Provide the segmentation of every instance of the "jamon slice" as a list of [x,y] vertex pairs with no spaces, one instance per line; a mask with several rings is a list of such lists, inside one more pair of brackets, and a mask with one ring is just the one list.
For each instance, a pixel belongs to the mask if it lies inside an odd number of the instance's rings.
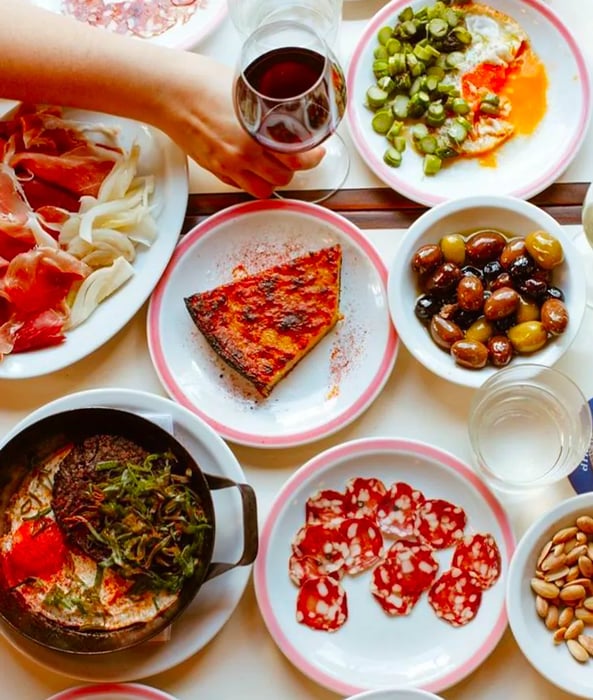
[[230,366],[248,380],[263,397],[267,397],[276,385],[335,325],[339,318],[340,285],[342,255],[340,246],[336,245],[313,252],[207,291],[194,294],[184,300],[193,321],[217,354]]

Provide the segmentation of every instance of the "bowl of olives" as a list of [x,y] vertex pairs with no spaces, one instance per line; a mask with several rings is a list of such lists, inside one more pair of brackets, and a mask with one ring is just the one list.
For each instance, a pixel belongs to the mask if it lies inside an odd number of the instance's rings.
[[576,248],[560,224],[552,217],[534,204],[514,197],[477,195],[462,197],[439,204],[421,215],[406,232],[389,271],[388,296],[391,316],[402,342],[416,359],[436,374],[457,384],[477,387],[500,368],[513,363],[535,362],[552,366],[570,346],[581,324],[585,312],[586,282],[584,266]]

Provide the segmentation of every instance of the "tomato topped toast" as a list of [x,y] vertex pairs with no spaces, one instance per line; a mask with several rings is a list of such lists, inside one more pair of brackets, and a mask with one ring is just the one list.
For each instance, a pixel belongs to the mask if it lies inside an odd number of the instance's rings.
[[193,321],[217,354],[230,366],[248,380],[263,397],[267,397],[275,386],[336,324],[340,317],[339,309],[342,253],[339,245],[318,250],[206,291],[194,294],[184,300]]

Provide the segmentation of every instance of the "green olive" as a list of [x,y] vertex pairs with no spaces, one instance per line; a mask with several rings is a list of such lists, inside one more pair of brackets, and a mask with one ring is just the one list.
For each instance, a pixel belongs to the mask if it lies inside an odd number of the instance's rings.
[[492,323],[482,316],[472,323],[465,332],[465,339],[473,341],[477,341],[485,344],[489,338],[494,334],[494,327]]
[[526,321],[511,327],[507,332],[507,335],[512,344],[515,351],[519,353],[531,353],[540,349],[546,344],[548,337],[547,333],[541,321]]
[[540,320],[540,309],[537,303],[533,301],[528,301],[520,296],[519,300],[519,304],[516,311],[516,319],[517,323],[528,321]]
[[464,237],[459,234],[450,234],[442,237],[439,243],[444,259],[461,266],[465,262],[466,246]]
[[560,241],[545,231],[539,230],[528,234],[525,239],[525,245],[527,250],[539,266],[547,270],[550,270],[562,263],[564,259],[563,249]]

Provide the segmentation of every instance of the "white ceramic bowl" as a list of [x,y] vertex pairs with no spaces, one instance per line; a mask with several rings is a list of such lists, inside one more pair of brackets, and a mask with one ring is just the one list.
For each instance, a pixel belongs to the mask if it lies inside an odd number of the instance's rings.
[[[537,615],[535,607],[535,596],[530,586],[539,554],[546,542],[560,529],[574,524],[577,517],[587,514],[593,515],[593,492],[588,492],[569,499],[557,505],[533,523],[520,540],[512,558],[507,579],[506,601],[510,627],[519,647],[527,659],[538,672],[552,683],[568,693],[585,698],[593,698],[593,685],[591,681],[593,658],[584,663],[580,663],[572,657],[564,643],[554,644],[551,632]],[[593,626],[585,627],[585,634],[593,635]]]
[[430,243],[437,243],[443,235],[454,233],[468,233],[477,229],[494,228],[507,234],[523,237],[535,230],[545,230],[560,241],[564,250],[564,262],[554,271],[553,281],[564,293],[569,315],[569,323],[565,332],[549,341],[543,349],[528,355],[515,355],[510,363],[536,362],[551,367],[570,346],[581,324],[585,312],[586,281],[585,270],[579,253],[562,227],[554,218],[532,203],[514,197],[474,195],[447,201],[428,210],[413,223],[405,234],[389,272],[388,285],[388,298],[391,316],[402,341],[413,356],[432,372],[454,383],[477,388],[498,369],[490,365],[478,370],[468,369],[457,365],[451,355],[437,346],[431,338],[428,330],[415,315],[414,309],[419,290],[416,276],[411,266],[412,257],[419,246]]
[[429,692],[417,689],[403,688],[396,688],[392,689],[385,689],[373,691],[368,691],[351,697],[346,700],[442,700],[440,696],[435,695]]

